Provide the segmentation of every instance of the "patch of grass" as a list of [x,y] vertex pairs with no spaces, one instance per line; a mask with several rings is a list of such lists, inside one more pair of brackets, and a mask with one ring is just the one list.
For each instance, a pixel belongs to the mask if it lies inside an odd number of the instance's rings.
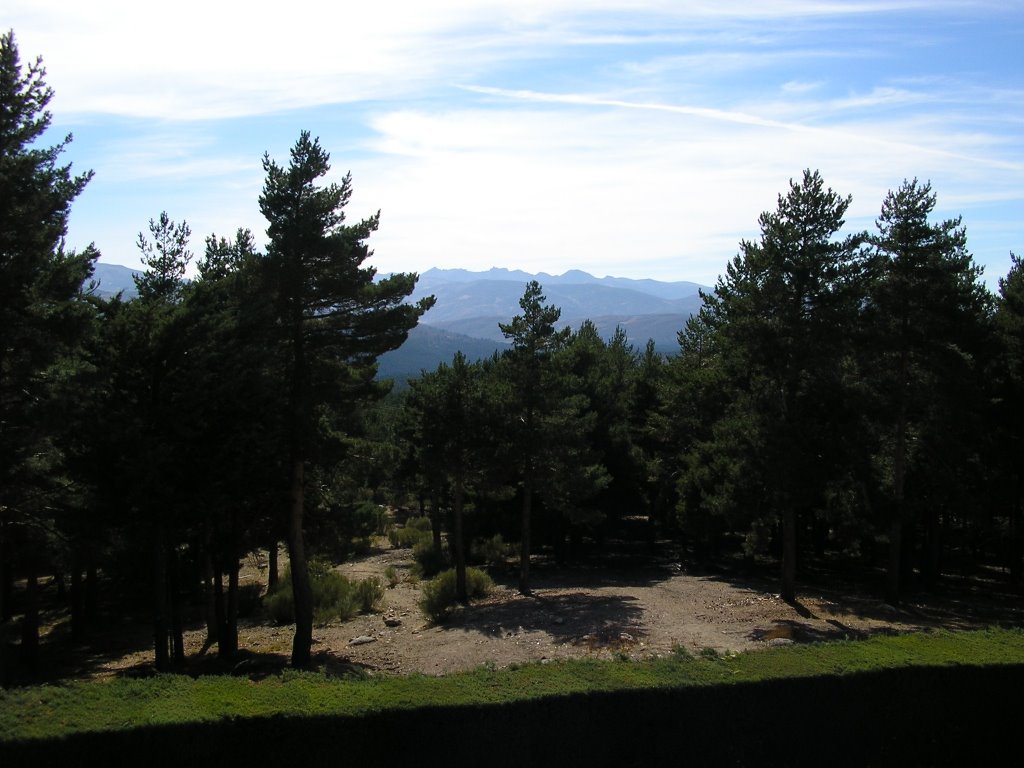
[[674,656],[648,661],[623,663],[582,660],[529,664],[507,669],[488,667],[438,678],[419,675],[342,680],[319,673],[290,671],[257,682],[245,678],[162,675],[147,679],[43,686],[0,691],[0,740],[51,738],[82,731],[110,731],[147,725],[275,715],[348,715],[440,705],[477,705],[593,691],[721,685],[784,678],[841,675],[912,666],[939,666],[1024,664],[1024,630],[992,629],[973,632],[935,632],[776,648],[710,659]]
[[401,578],[396,568],[392,565],[387,565],[384,570],[384,577],[387,583],[388,589],[393,588],[399,584],[401,580]]

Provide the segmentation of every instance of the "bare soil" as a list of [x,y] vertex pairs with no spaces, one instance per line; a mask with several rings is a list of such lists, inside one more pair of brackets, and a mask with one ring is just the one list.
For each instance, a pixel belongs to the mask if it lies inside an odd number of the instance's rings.
[[[773,578],[734,574],[726,568],[707,573],[693,572],[672,553],[659,558],[605,556],[582,565],[560,566],[539,559],[532,569],[534,593],[529,597],[517,593],[514,563],[491,571],[497,586],[488,597],[456,611],[441,625],[430,624],[419,609],[420,586],[413,576],[411,550],[389,548],[383,539],[370,553],[337,568],[351,578],[383,577],[390,565],[402,581],[386,590],[380,612],[314,628],[314,655],[321,668],[340,673],[357,669],[373,674],[443,674],[484,665],[503,667],[513,664],[567,658],[655,657],[684,649],[692,654],[710,647],[720,652],[745,651],[776,645],[918,630],[1024,624],[1024,608],[1019,593],[1007,587],[1001,575],[947,581],[941,596],[910,600],[897,609],[872,596],[849,594],[848,588],[805,587],[794,604],[781,601]],[[64,678],[96,678],[148,672],[153,658],[146,622],[127,620],[94,635],[91,645],[74,653],[70,667],[62,658],[48,676]],[[242,619],[239,629],[242,658],[236,672],[271,671],[285,666],[291,647],[293,627],[269,625],[258,620]],[[215,650],[205,646],[205,626],[196,623],[186,632],[186,651],[195,672],[218,669]],[[252,557],[242,574],[242,585],[265,579],[265,562]],[[60,621],[50,623],[48,630],[60,635]]]

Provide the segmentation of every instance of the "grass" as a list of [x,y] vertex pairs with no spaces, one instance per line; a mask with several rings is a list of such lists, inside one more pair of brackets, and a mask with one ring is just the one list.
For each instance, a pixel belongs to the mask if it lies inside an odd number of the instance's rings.
[[971,632],[941,632],[875,637],[871,639],[784,647],[734,655],[696,657],[681,653],[649,661],[612,661],[580,660],[516,666],[504,670],[487,667],[437,678],[419,675],[345,680],[321,674],[289,671],[257,682],[244,678],[163,675],[148,679],[38,686],[0,692],[0,741],[59,737],[74,732],[115,730],[150,725],[276,715],[351,715],[435,705],[476,705],[584,692],[655,687],[707,686],[793,677],[848,674],[909,666],[1024,664],[1024,630],[991,629]]

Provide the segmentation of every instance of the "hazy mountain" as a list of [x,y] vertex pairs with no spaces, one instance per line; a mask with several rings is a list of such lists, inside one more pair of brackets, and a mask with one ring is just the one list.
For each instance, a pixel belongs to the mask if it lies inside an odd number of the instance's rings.
[[[485,358],[509,346],[499,327],[521,311],[518,303],[528,281],[535,279],[542,284],[548,303],[562,308],[561,325],[577,329],[584,320],[590,319],[604,338],[610,338],[620,325],[635,348],[641,351],[651,338],[660,352],[671,353],[677,349],[677,333],[700,305],[699,284],[687,282],[665,282],[612,277],[598,278],[576,269],[558,276],[495,268],[480,272],[458,269],[430,269],[422,274],[411,300],[433,294],[437,300],[435,306],[427,312],[401,348],[380,357],[380,377],[399,379],[418,376],[421,370],[435,370],[440,362],[450,362],[456,351],[461,351],[471,360]],[[127,300],[136,295],[132,268],[97,262],[93,279],[98,285],[96,293],[107,298],[121,292]]]
[[[458,269],[429,269],[421,275],[413,299],[432,294],[436,297],[435,306],[422,317],[421,326],[430,326],[462,337],[498,343],[506,341],[498,323],[506,323],[521,311],[518,303],[529,280],[537,279],[542,285],[548,303],[561,308],[561,325],[577,329],[584,320],[590,319],[604,338],[611,338],[617,326],[623,328],[631,344],[640,351],[651,338],[659,352],[672,353],[678,348],[677,334],[700,305],[700,285],[690,282],[665,282],[619,278],[597,278],[585,272],[573,270],[561,275],[537,274],[494,268],[480,272]],[[408,345],[418,345],[418,339],[409,339]]]
[[122,291],[125,299],[136,297],[137,293],[133,278],[137,271],[125,266],[96,262],[92,280],[97,283],[96,294],[107,299]]
[[[671,299],[663,298],[631,288],[614,287],[598,283],[543,285],[546,303],[561,307],[563,318],[582,318],[613,315],[670,314],[689,314],[698,295],[696,287],[687,297]],[[436,298],[436,305],[421,319],[424,323],[440,326],[451,321],[477,317],[500,317],[506,321],[521,311],[519,305],[526,283],[495,280],[479,280],[453,283],[437,283],[428,289],[418,287],[413,298],[433,294]]]
[[[700,305],[699,296],[688,311],[659,314],[605,315],[585,317],[567,317],[563,314],[558,327],[570,327],[576,331],[586,318],[593,322],[604,339],[612,338],[617,326],[622,327],[630,343],[640,351],[644,348],[648,339],[653,339],[658,352],[674,353],[678,348],[677,334],[684,326],[691,313],[696,312]],[[473,317],[439,323],[432,326],[463,337],[470,337],[497,342],[506,341],[498,323],[508,323],[511,317],[493,316],[489,317]]]
[[441,362],[450,363],[456,352],[461,351],[471,362],[492,356],[494,352],[506,349],[509,345],[502,340],[490,340],[471,337],[421,324],[411,330],[406,341],[399,349],[386,353],[379,358],[379,378],[405,378],[418,376],[422,370],[434,371]]
[[564,285],[595,285],[632,290],[665,299],[683,299],[696,295],[701,285],[687,281],[665,282],[648,279],[636,279],[612,277],[598,278],[580,270],[570,270],[561,275],[553,275],[542,272],[535,275],[518,270],[495,268],[485,271],[472,271],[461,269],[442,269],[434,268],[421,273],[416,292],[424,296],[432,293],[435,286],[456,283],[468,283],[480,281],[492,281],[513,282],[524,286],[529,281],[535,279],[548,291],[549,286]]

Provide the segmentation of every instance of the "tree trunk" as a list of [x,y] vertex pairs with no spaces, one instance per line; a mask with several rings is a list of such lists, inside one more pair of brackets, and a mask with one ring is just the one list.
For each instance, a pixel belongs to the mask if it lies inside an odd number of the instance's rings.
[[228,591],[225,621],[222,632],[225,636],[225,642],[220,648],[220,653],[227,658],[233,658],[238,652],[238,626],[237,622],[239,598],[239,561],[236,548],[232,547],[233,552],[228,572]]
[[279,573],[278,550],[279,542],[275,538],[271,543],[268,550],[268,593],[273,591],[277,586],[279,579]]
[[170,658],[168,646],[168,639],[167,572],[166,552],[163,541],[162,527],[158,522],[155,537],[153,557],[153,616],[154,662],[157,672],[170,671]]
[[468,603],[466,579],[466,566],[463,536],[463,483],[461,477],[456,477],[454,492],[454,519],[453,523],[454,535],[453,549],[456,571],[456,590],[458,600],[464,604]]
[[442,526],[440,506],[438,502],[437,494],[431,496],[431,506],[430,519],[432,532],[433,548],[438,562],[441,562],[442,552]]
[[218,563],[213,580],[214,606],[217,630],[216,631],[218,650],[218,656],[226,659],[229,655],[229,645],[226,628],[226,609],[223,585],[223,571]]
[[782,524],[783,530],[782,577],[781,599],[791,603],[796,599],[795,591],[796,571],[797,543],[796,518],[795,511],[789,503],[785,505]]
[[85,586],[83,582],[81,566],[76,557],[71,569],[71,636],[73,645],[81,645],[86,641],[87,637],[85,602]]
[[937,586],[939,575],[941,547],[941,534],[939,517],[937,510],[931,509],[927,514],[922,562],[922,575],[925,588],[931,591]]
[[177,551],[171,550],[169,579],[171,622],[171,640],[172,662],[174,666],[182,666],[185,661],[183,634],[182,596],[180,586],[180,566]]
[[296,623],[291,662],[292,666],[298,668],[310,667],[311,659],[312,629],[312,593],[304,546],[303,525],[304,503],[304,461],[295,458],[292,469],[291,498],[288,533],[288,542],[293,593],[295,619]]
[[1016,584],[1024,583],[1024,513],[1024,475],[1018,475],[1016,479],[1014,495],[1011,501],[1012,505],[1009,516],[1010,524],[1010,567],[1011,581]]
[[202,558],[203,576],[204,610],[207,635],[205,645],[209,647],[218,640],[219,626],[216,603],[217,599],[215,592],[215,576],[212,549],[212,535],[209,525],[204,524],[203,531],[203,547]]
[[90,555],[86,572],[85,595],[85,617],[87,622],[91,623],[95,622],[98,617],[98,601],[99,597],[98,586],[98,575],[96,566],[92,563],[92,555]]
[[[13,618],[13,607],[12,603],[13,587],[13,570],[10,557],[10,549],[5,540],[0,536],[0,624],[5,623]],[[0,535],[2,534],[2,523],[0,523]]]
[[34,673],[38,666],[39,635],[38,598],[38,581],[35,564],[30,562],[26,578],[26,585],[24,615],[21,628],[20,662],[30,673]]
[[524,478],[523,485],[522,520],[520,555],[520,569],[519,592],[524,595],[530,595],[530,541],[531,523],[532,489],[533,482],[532,471],[528,470]]
[[893,605],[898,605],[900,601],[901,550],[903,545],[902,532],[904,517],[904,496],[906,465],[906,435],[907,421],[906,382],[909,364],[908,355],[905,351],[901,353],[899,372],[900,399],[897,419],[893,463],[893,516],[890,529],[890,544],[886,601]]

